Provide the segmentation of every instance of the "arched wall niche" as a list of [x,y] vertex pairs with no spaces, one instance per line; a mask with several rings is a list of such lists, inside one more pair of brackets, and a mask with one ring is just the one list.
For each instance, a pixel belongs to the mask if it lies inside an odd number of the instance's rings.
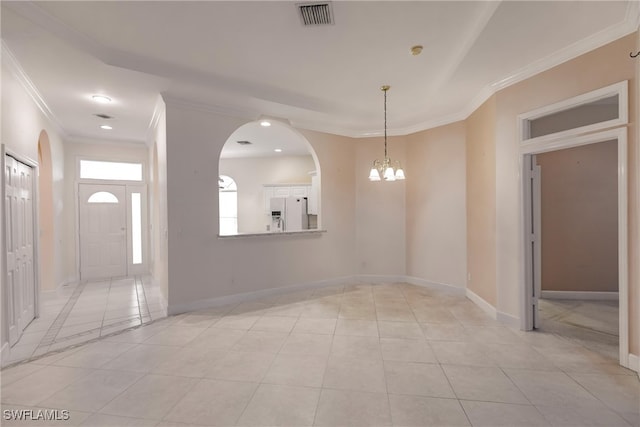
[[[238,234],[271,233],[285,231],[298,231],[320,228],[321,220],[320,204],[321,180],[321,172],[318,157],[311,144],[303,134],[284,121],[268,119],[248,122],[238,127],[227,139],[219,154],[218,163],[218,173],[233,178],[237,185]],[[289,207],[287,215],[283,209],[279,219],[272,215],[271,198],[287,198],[306,199],[302,206],[298,200],[283,202]],[[302,212],[301,219],[294,220],[291,212]]]
[[41,290],[52,290],[56,288],[54,265],[54,215],[53,192],[53,170],[51,148],[48,134],[45,130],[41,130],[38,140],[38,210],[39,232],[39,273]]

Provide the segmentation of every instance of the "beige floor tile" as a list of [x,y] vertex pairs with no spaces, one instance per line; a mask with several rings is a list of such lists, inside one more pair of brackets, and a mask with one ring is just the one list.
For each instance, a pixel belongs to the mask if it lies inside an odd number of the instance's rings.
[[509,427],[548,426],[550,425],[543,416],[534,406],[528,405],[520,405],[501,403],[469,401],[461,401],[463,407],[473,426],[486,427]]
[[542,415],[549,421],[551,425],[561,427],[591,426],[610,427],[627,427],[632,426],[624,418],[612,411],[602,407],[592,408],[588,407],[576,408],[561,406],[538,406],[537,408]]
[[198,347],[214,349],[230,349],[241,339],[245,336],[246,332],[247,331],[235,329],[226,329],[214,327],[207,329],[195,339],[191,341],[186,345],[189,347]]
[[144,342],[146,344],[163,345],[184,346],[193,340],[205,331],[205,328],[201,328],[181,326],[170,326],[165,329],[155,334]]
[[323,387],[328,388],[375,392],[386,392],[385,374],[382,361],[366,359],[341,358],[333,356],[329,358],[323,382]]
[[96,413],[87,418],[80,426],[95,427],[152,427],[157,425],[158,421],[156,420],[136,418],[116,416]]
[[257,331],[249,330],[232,348],[233,351],[268,353],[278,353],[288,336],[286,333],[281,333]]
[[287,304],[285,303],[277,305],[270,309],[265,312],[265,316],[278,316],[298,318],[304,310],[305,304],[303,303],[295,303]]
[[264,316],[256,321],[252,327],[250,331],[262,331],[271,332],[290,333],[296,323],[296,318],[289,317],[275,316],[269,316],[271,317]]
[[377,319],[375,306],[373,303],[367,304],[346,304],[342,303],[338,318],[343,319],[355,319],[375,321]]
[[215,328],[236,329],[243,330],[247,331],[253,326],[260,316],[252,315],[231,315],[231,314],[223,317],[211,327]]
[[209,378],[224,380],[237,381],[260,382],[268,370],[275,356],[273,353],[266,353],[246,352],[230,351],[223,357],[214,363],[205,376]]
[[385,361],[399,361],[410,362],[433,363],[438,363],[438,362],[428,342],[421,340],[408,339],[390,338],[380,338],[382,356]]
[[334,336],[331,351],[331,355],[337,357],[346,358],[361,359],[380,360],[382,359],[380,342],[378,338],[374,337],[348,336],[341,336],[337,335]]
[[391,426],[391,421],[388,399],[386,393],[371,393],[360,391],[350,391],[323,389],[321,394],[316,413],[314,426]]
[[480,344],[473,342],[458,342],[436,341],[430,341],[430,344],[440,364],[448,364],[474,366],[497,366],[496,362],[487,355]]
[[469,422],[458,400],[452,399],[433,398],[417,396],[395,395],[389,395],[389,401],[392,419],[394,426],[438,426],[457,427],[470,426]]
[[420,323],[425,339],[432,341],[464,341],[469,338],[463,325],[456,321],[457,322],[445,323]]
[[6,386],[27,376],[43,368],[43,365],[32,363],[25,363],[8,368],[3,369],[0,374],[0,382],[2,386]]
[[385,338],[391,338],[424,339],[424,337],[421,329],[417,322],[400,322],[382,321],[378,321],[378,326],[380,337]]
[[297,334],[293,333],[288,337],[280,350],[280,354],[314,355],[321,355],[328,356],[331,350],[333,337],[328,335],[310,334]]
[[480,343],[490,343],[514,345],[522,344],[522,341],[517,334],[507,327],[499,326],[486,326],[469,324],[464,326],[464,327],[467,332],[469,337],[473,340]]
[[61,366],[77,367],[98,368],[117,357],[123,353],[133,348],[136,344],[128,343],[120,343],[100,341],[88,344],[82,347],[68,356],[60,359],[52,363],[52,365]]
[[214,364],[225,356],[228,351],[201,347],[183,347],[168,358],[156,364],[150,371],[151,373],[199,378],[204,377]]
[[300,315],[300,318],[313,318],[332,319],[336,319],[340,311],[340,303],[330,303],[332,302],[323,303],[311,302],[306,305],[304,309]]
[[89,412],[96,412],[129,387],[142,377],[145,374],[119,371],[97,370],[97,371],[57,392],[41,403],[47,407],[71,409]]
[[454,398],[456,397],[441,367],[436,364],[428,364],[408,362],[404,362],[384,361],[384,367],[388,393],[432,397]]
[[320,389],[265,384],[261,384],[256,391],[237,424],[243,426],[311,426],[313,422],[320,393]]
[[522,343],[518,344],[486,343],[481,343],[482,351],[489,357],[501,368],[512,368],[538,370],[546,370],[551,371],[558,370],[557,366],[544,356],[527,344]]
[[321,387],[327,363],[327,357],[314,355],[297,355],[279,354],[275,359],[262,381],[264,383],[298,386],[317,387]]
[[135,347],[123,353],[119,356],[107,363],[101,366],[101,369],[119,370],[137,372],[148,372],[158,364],[174,357],[181,349],[175,346],[168,346],[139,344]]
[[640,382],[637,377],[633,376],[619,375],[577,374],[570,374],[569,376],[612,409],[618,412],[640,413]]
[[93,372],[89,369],[51,366],[48,366],[8,385],[2,384],[2,391],[1,395],[2,403],[9,404],[15,404],[29,406],[33,406],[38,404],[58,391],[64,388],[70,384],[87,376]]
[[530,402],[536,405],[547,406],[553,406],[558,405],[568,407],[603,407],[604,405],[590,393],[573,379],[564,373],[557,371],[539,371],[525,370],[505,369],[504,371],[509,377],[524,394]]
[[203,379],[179,401],[163,419],[188,424],[229,426],[235,425],[254,393],[258,385],[257,383],[224,381]]
[[374,320],[351,319],[343,318],[339,318],[336,326],[335,335],[365,336],[374,337],[379,337],[378,327],[378,323]]
[[434,307],[429,307],[427,308],[413,309],[413,312],[417,320],[422,323],[450,324],[451,323],[455,324],[459,324],[459,322],[455,316],[448,310],[444,308]]
[[327,319],[307,318],[299,318],[292,332],[296,333],[321,334],[333,335],[335,331],[336,325],[336,319],[334,318]]
[[186,326],[200,328],[207,328],[218,322],[221,316],[201,314],[193,314],[191,315],[187,315],[175,324],[181,326]]
[[512,381],[505,375],[501,369],[490,367],[477,367],[446,365],[442,365],[444,371],[458,399],[521,404],[529,404],[529,402]]
[[139,418],[144,418],[160,420],[166,415],[173,406],[183,398],[190,389],[194,387],[198,380],[189,378],[148,374],[100,410],[100,413],[111,415]]

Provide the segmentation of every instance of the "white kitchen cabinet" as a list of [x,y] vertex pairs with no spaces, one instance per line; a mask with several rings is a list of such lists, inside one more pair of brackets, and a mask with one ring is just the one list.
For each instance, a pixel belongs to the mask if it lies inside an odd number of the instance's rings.
[[[274,197],[305,197],[309,198],[311,191],[311,185],[307,184],[299,184],[295,185],[289,184],[265,184],[263,189],[265,212],[270,214],[270,199]],[[308,199],[308,205],[312,202]]]

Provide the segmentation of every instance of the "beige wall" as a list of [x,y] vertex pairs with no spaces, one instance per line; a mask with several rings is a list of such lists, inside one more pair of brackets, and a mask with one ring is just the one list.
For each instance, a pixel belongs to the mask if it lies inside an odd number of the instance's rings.
[[271,217],[264,212],[264,184],[311,184],[311,176],[308,172],[315,171],[316,167],[312,156],[292,156],[272,157],[219,159],[219,175],[227,175],[234,179],[238,187],[238,233],[262,232],[266,231],[266,225],[270,223]]
[[65,233],[68,238],[64,247],[65,255],[65,275],[68,281],[78,280],[78,258],[77,249],[78,245],[76,195],[78,175],[77,171],[79,159],[83,158],[95,160],[142,162],[144,170],[147,170],[148,147],[143,144],[120,143],[112,141],[65,142],[65,174],[66,178],[64,183],[65,189],[65,204],[68,208],[65,217]]
[[322,210],[322,227],[326,229],[326,233],[286,236],[268,234],[252,237],[218,237],[218,189],[217,185],[219,153],[230,134],[247,121],[217,115],[212,113],[182,108],[167,101],[167,190],[169,237],[169,308],[171,312],[179,312],[206,303],[207,299],[292,285],[339,278],[353,274],[355,247],[354,233],[355,207],[354,181],[355,145],[352,139],[309,131],[301,132],[313,148],[319,161],[322,186],[321,200]]
[[537,155],[537,164],[541,166],[542,272],[542,290],[559,291],[585,291],[618,292],[618,239],[617,140],[599,143],[566,149]]
[[466,131],[464,121],[407,136],[406,191],[406,262],[407,275],[430,282],[440,283],[465,288],[467,279],[466,170]]
[[[38,140],[41,132],[45,130],[49,138],[51,153],[51,168],[53,204],[53,231],[54,275],[53,282],[59,286],[64,280],[64,273],[61,267],[64,263],[63,247],[66,239],[63,229],[65,215],[64,194],[64,149],[61,137],[53,123],[46,118],[20,83],[15,77],[3,57],[1,76],[2,88],[1,107],[2,115],[0,135],[0,142],[5,145],[8,150],[17,155],[34,161],[38,160]],[[5,274],[4,257],[0,257],[0,273],[2,278],[1,299],[5,301]],[[6,321],[2,318],[0,332],[0,346],[4,346],[7,341]],[[0,239],[2,239],[1,230],[0,226]]]
[[[517,115],[624,80],[629,80],[631,95],[636,92],[635,62],[630,60],[628,53],[637,49],[636,35],[632,34],[500,91],[496,95],[496,229],[498,310],[516,316],[519,311],[520,292],[524,275],[521,261],[523,248],[522,239],[520,202],[521,198],[520,159]],[[637,199],[639,192],[637,178],[638,166],[636,131],[629,133],[629,156],[632,160],[629,165],[629,253],[630,275],[629,279],[630,313],[630,348],[635,355],[640,352],[637,339],[639,334],[638,318],[640,285],[638,271],[639,260],[637,227],[640,216]],[[635,96],[630,97],[630,129],[634,129],[638,124]],[[487,245],[488,250],[492,249],[491,245]]]
[[[378,182],[371,182],[368,178],[373,161],[384,157],[384,143],[382,138],[363,138],[356,141],[355,183],[356,215],[355,221],[357,252],[357,273],[364,275],[382,275],[397,276],[406,274],[406,199],[405,195],[406,181],[387,182],[383,180]],[[405,137],[390,137],[388,141],[388,152],[391,159],[406,164],[405,152],[406,148]]]
[[496,117],[496,97],[491,97],[466,120],[466,209],[467,253],[468,289],[495,307],[497,303],[496,274],[496,155],[495,137]]

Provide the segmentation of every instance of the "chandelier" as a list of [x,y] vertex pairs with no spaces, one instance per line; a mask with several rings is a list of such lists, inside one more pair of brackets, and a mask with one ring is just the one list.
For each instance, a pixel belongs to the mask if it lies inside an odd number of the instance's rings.
[[373,166],[370,171],[369,176],[369,181],[380,181],[381,177],[386,181],[404,180],[405,178],[404,172],[399,161],[394,162],[388,157],[387,150],[387,110],[386,106],[387,102],[387,92],[390,88],[390,85],[385,85],[380,88],[384,93],[384,160],[382,161],[376,159],[373,163]]

